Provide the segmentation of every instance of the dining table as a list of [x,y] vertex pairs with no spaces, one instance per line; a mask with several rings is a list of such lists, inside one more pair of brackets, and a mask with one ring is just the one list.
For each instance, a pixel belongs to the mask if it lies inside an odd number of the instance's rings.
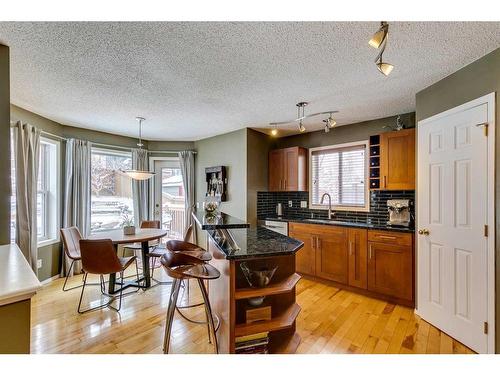
[[[109,278],[108,291],[109,294],[114,294],[119,292],[123,289],[130,287],[138,287],[146,289],[151,287],[150,263],[148,255],[150,246],[149,245],[149,241],[159,240],[167,235],[168,231],[163,229],[145,228],[136,228],[135,234],[124,234],[123,229],[96,232],[89,236],[88,239],[111,239],[116,251],[118,250],[118,245],[124,245],[126,244],[141,243],[142,270],[143,274],[139,281],[144,283],[142,285],[131,282],[125,282],[117,283],[116,278],[116,274],[110,274]],[[121,286],[117,289],[117,284]]]

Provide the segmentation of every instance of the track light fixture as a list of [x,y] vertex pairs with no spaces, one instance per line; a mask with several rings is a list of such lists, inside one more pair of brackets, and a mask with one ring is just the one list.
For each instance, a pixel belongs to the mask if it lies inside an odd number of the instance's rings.
[[272,136],[277,134],[277,126],[282,125],[287,125],[298,121],[298,129],[301,134],[306,131],[303,121],[308,118],[315,117],[315,116],[328,114],[330,116],[326,119],[322,121],[325,122],[325,132],[327,132],[336,125],[336,121],[333,118],[333,114],[339,112],[334,110],[316,113],[305,115],[305,108],[308,104],[308,102],[300,102],[296,104],[297,110],[297,118],[289,121],[279,122],[273,122],[269,124],[274,128],[271,132]]
[[380,49],[380,51],[375,60],[376,65],[379,71],[387,77],[392,71],[394,67],[393,65],[386,62],[383,62],[382,57],[385,50],[388,38],[389,28],[389,24],[383,20],[379,29],[372,37],[369,42],[369,45],[375,48]]

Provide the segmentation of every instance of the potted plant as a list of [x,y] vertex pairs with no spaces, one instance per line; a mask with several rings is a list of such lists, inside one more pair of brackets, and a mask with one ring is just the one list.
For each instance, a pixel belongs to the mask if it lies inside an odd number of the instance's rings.
[[132,218],[126,210],[122,215],[122,219],[123,233],[126,235],[131,235],[135,234],[135,227],[133,221],[133,216]]

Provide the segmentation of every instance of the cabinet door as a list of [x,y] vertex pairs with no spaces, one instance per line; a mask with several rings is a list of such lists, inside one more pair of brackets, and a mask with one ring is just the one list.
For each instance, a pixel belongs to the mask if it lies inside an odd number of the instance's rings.
[[296,271],[300,273],[314,276],[316,273],[316,262],[315,239],[316,237],[307,232],[297,231],[291,231],[289,232],[289,236],[303,242],[304,246],[296,253]]
[[299,175],[298,166],[298,147],[294,147],[292,148],[288,148],[283,150],[284,166],[284,175],[283,190],[288,191],[299,191],[298,182],[298,173]]
[[350,286],[367,289],[367,229],[357,229],[349,228],[349,244],[348,273],[348,282]]
[[269,153],[268,176],[268,191],[281,191],[283,187],[283,179],[284,181],[283,175],[284,155],[283,150],[274,150]]
[[368,289],[372,291],[408,300],[413,300],[413,277],[412,254],[412,247],[382,243],[368,242]]
[[380,189],[385,190],[411,190],[415,189],[415,129],[408,129],[395,132],[388,132],[380,134]]
[[341,283],[347,284],[348,280],[348,229],[340,227],[329,227],[324,229],[321,234],[317,236],[316,247],[316,275],[320,277]]

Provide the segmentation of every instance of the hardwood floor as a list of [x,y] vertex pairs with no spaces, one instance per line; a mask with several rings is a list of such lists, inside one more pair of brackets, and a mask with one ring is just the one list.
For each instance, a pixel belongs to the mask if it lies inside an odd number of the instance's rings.
[[[307,279],[302,279],[297,286],[297,302],[303,308],[297,320],[297,330],[303,340],[296,351],[300,353],[455,353],[466,354],[472,351],[414,314],[412,309],[370,298]],[[165,317],[168,301],[170,286],[159,286],[124,297],[121,313],[106,309],[81,315],[76,312],[80,289],[65,292],[61,291],[63,279],[58,279],[45,286],[33,299],[32,310],[32,353],[161,353]],[[171,353],[213,353],[213,346],[208,343],[206,326],[189,323],[176,314],[173,328]],[[87,287],[84,302],[98,304],[102,302],[97,286]],[[203,320],[205,315],[201,307],[185,313],[193,318]],[[191,300],[199,299],[198,291],[192,282]],[[76,285],[81,282],[81,276],[74,276],[69,284]],[[157,275],[163,274],[163,270],[156,270]]]

